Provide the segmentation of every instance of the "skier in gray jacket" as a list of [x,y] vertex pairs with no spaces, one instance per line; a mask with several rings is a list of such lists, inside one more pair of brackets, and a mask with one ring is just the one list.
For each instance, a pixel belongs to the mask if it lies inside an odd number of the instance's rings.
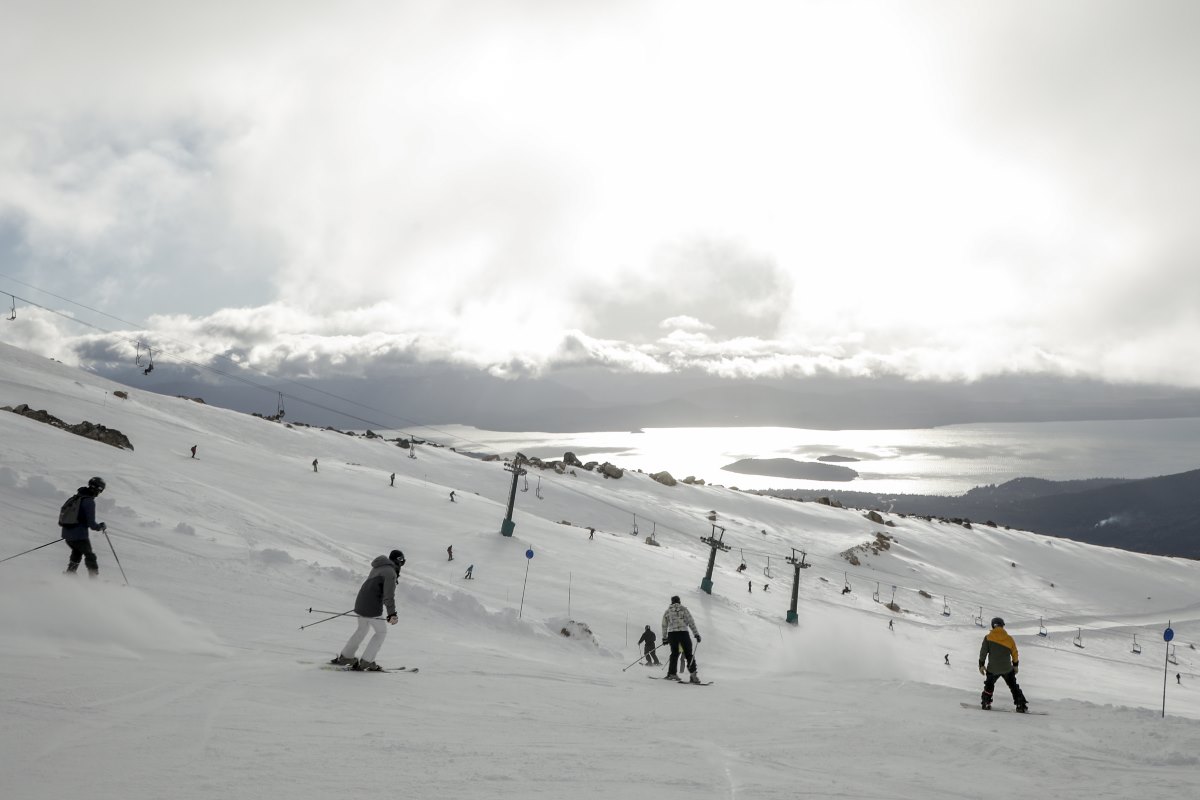
[[[358,623],[357,628],[338,655],[330,663],[344,665],[355,671],[382,671],[375,659],[386,635],[386,627],[381,616],[385,606],[388,614],[386,622],[395,626],[398,620],[395,603],[395,587],[398,582],[400,569],[406,562],[401,550],[394,550],[387,556],[377,556],[372,563],[372,570],[358,592],[354,608]],[[364,651],[361,660],[354,655],[369,631],[373,634]]]
[[691,638],[688,629],[695,633],[697,643],[701,642],[701,637],[690,613],[686,607],[681,604],[679,596],[672,596],[670,605],[664,614],[662,620],[663,640],[669,645],[670,651],[667,679],[678,681],[677,666],[681,651],[690,676],[690,683],[700,683],[697,673],[697,666],[693,655]]

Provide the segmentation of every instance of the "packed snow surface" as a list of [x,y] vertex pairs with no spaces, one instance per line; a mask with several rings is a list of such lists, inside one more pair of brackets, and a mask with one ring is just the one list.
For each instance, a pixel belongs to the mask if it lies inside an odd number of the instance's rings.
[[[119,450],[14,414],[0,413],[0,505],[6,522],[0,559],[51,543],[0,564],[0,797],[17,799],[284,798],[379,797],[452,798],[1108,798],[1200,796],[1200,679],[1197,670],[1200,563],[1100,548],[1025,532],[883,515],[892,527],[867,520],[860,511],[784,501],[714,487],[664,486],[635,471],[613,480],[592,472],[529,471],[533,490],[516,492],[515,536],[499,535],[512,481],[502,461],[482,461],[445,448],[419,446],[414,459],[393,442],[274,422],[140,390],[132,370],[128,388],[0,344],[0,405],[28,404],[72,423],[87,420],[123,431],[136,449]],[[373,558],[395,548],[408,557],[397,588],[400,624],[389,628],[380,663],[421,668],[417,674],[341,673],[319,668],[342,647],[354,624],[343,617],[300,629],[350,607]],[[647,680],[665,669],[633,665],[645,624],[656,632],[671,594],[680,594],[699,624],[701,688]],[[1020,682],[1038,716],[976,711],[982,680],[975,669],[985,621],[1004,616],[1021,652]],[[58,539],[57,507],[93,474],[109,483],[96,505],[110,535],[92,534],[102,577],[63,576],[68,550]],[[717,553],[712,595],[702,592],[713,513],[728,550]],[[803,555],[796,626],[785,623],[794,576],[786,557]],[[856,567],[838,555],[881,534],[893,537],[887,549],[858,549]],[[1168,619],[1176,634],[1173,651],[1162,640]],[[1012,707],[1001,682],[996,707]]]

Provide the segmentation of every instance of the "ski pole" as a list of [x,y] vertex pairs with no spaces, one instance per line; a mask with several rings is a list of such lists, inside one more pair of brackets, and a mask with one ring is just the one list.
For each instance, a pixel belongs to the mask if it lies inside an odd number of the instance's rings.
[[55,543],[62,540],[59,538],[38,546],[22,552],[15,555],[0,559],[0,563],[17,558],[18,557],[32,552]]
[[125,582],[127,587],[129,584],[114,547],[108,534],[106,528],[103,532],[109,544],[119,569]]
[[[316,610],[309,608],[310,613],[325,613],[333,615],[314,623],[300,626],[300,630],[302,630],[333,619],[348,616],[359,617],[362,615],[356,615],[353,610],[343,612],[333,612]],[[361,617],[368,619],[385,619],[382,617]]]
[[[622,669],[622,672],[626,671],[633,666],[642,662],[646,657],[645,653],[634,662],[630,664],[626,667]],[[657,651],[657,650],[666,645],[666,643],[654,648],[651,652]]]

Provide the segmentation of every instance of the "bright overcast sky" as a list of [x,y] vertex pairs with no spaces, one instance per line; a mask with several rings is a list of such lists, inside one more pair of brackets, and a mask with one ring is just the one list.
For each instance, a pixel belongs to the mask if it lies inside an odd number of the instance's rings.
[[[1200,4],[1193,2],[696,2],[313,2],[187,3],[129,2],[7,2],[0,33],[0,273],[210,349],[243,353],[261,368],[359,371],[445,360],[510,375],[588,362],[644,372],[698,367],[729,376],[875,372],[954,379],[1025,370],[1200,386],[1200,227],[1196,225],[1200,151]],[[15,344],[66,353],[85,329],[27,308],[0,335]],[[71,307],[0,276],[0,289],[61,309]]]

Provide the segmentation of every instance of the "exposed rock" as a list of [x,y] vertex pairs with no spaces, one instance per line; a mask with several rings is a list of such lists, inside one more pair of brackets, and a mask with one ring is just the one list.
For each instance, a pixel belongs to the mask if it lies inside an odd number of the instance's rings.
[[669,472],[664,470],[660,472],[650,474],[649,477],[658,482],[667,486],[676,486],[677,482]]
[[877,511],[871,510],[864,515],[866,519],[878,524],[884,524],[884,520],[880,514]]
[[128,399],[128,395],[125,391],[117,390],[113,392],[113,396],[123,399]]
[[565,452],[562,460],[567,465],[571,467],[584,467],[584,465],[573,452],[568,451]]
[[833,499],[827,496],[824,496],[816,498],[815,502],[828,506],[836,508],[843,508],[842,504],[839,500]]
[[923,589],[918,591],[919,595],[927,599],[931,599],[932,595],[924,590]]
[[852,565],[859,566],[860,562],[858,555],[878,555],[882,552],[888,550],[894,538],[884,533],[880,532],[875,534],[875,539],[846,550],[839,554]]
[[898,613],[902,611],[901,607],[897,603],[893,602],[888,602],[890,603],[885,604],[885,607],[894,612]]
[[589,461],[583,465],[583,469],[590,471],[594,471],[599,464],[595,461]]
[[623,475],[623,470],[608,462],[604,462],[598,469],[607,478],[620,479]]
[[43,410],[33,410],[26,404],[21,404],[16,407],[4,407],[0,410],[6,410],[52,426],[74,434],[122,449],[134,450],[133,446],[127,437],[120,431],[86,421],[70,425]]

